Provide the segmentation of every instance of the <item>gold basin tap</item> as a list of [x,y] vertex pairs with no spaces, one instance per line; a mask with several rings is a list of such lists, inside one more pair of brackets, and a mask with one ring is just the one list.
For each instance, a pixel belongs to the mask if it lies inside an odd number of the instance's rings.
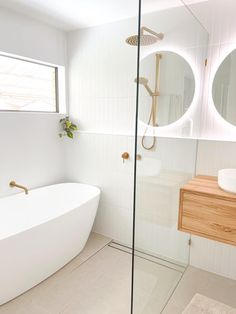
[[11,181],[9,184],[10,187],[16,187],[24,190],[25,194],[28,194],[28,189],[24,186],[17,184],[15,181]]

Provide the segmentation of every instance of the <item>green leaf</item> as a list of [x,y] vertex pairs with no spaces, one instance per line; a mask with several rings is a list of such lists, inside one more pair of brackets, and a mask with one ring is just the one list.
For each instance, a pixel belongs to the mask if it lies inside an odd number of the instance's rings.
[[71,128],[69,127],[73,124],[69,121],[66,121],[65,124],[66,124],[66,128]]
[[73,139],[73,133],[70,131],[66,131],[68,137],[72,139]]
[[71,124],[70,129],[73,130],[78,130],[77,126],[75,124]]

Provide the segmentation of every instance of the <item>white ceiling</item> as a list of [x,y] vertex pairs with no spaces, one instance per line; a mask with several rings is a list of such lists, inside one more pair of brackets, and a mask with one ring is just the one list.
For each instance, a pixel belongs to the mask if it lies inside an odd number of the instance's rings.
[[[137,16],[138,10],[138,0],[0,0],[0,7],[10,9],[54,26],[63,30],[68,31],[79,28],[91,27],[92,26],[99,25]],[[142,13],[147,13],[166,9],[183,5],[182,0],[142,0]],[[189,4],[203,2],[208,0],[187,0]]]

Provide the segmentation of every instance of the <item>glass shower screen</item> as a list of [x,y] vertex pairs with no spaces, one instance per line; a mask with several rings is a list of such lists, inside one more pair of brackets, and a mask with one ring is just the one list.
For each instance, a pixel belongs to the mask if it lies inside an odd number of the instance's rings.
[[154,314],[165,312],[165,307],[182,277],[189,262],[190,234],[178,231],[179,191],[195,174],[197,143],[198,125],[195,125],[191,112],[197,113],[199,109],[200,95],[199,77],[204,73],[197,72],[198,64],[204,64],[208,36],[205,30],[189,11],[182,1],[156,1],[142,0],[141,6],[140,27],[139,36],[130,36],[127,40],[130,45],[139,45],[139,64],[137,74],[133,82],[137,84],[137,95],[135,167],[133,262],[132,293],[132,314]]

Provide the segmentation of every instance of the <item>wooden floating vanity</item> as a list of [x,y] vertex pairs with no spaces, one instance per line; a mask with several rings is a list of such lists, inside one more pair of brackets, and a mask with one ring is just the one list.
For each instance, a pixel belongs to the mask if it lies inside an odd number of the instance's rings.
[[200,175],[194,178],[183,187],[180,191],[180,201],[179,214],[178,229],[185,232],[233,245],[236,245],[236,194],[225,192],[218,187],[217,177],[213,177]]

